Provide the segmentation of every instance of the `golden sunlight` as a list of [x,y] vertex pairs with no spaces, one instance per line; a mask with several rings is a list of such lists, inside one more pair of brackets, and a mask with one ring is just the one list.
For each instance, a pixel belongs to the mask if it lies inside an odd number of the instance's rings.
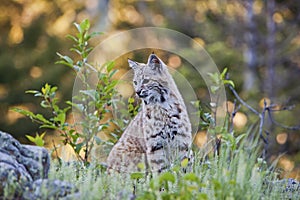
[[131,83],[121,83],[123,84],[118,84],[116,88],[118,92],[122,97],[127,98],[128,98],[133,95],[134,91],[134,90]]
[[271,100],[269,98],[265,97],[266,98],[262,98],[259,102],[259,106],[262,108],[264,108],[264,102],[266,102],[266,106],[269,106],[271,104]]
[[289,159],[285,156],[284,156],[280,158],[278,163],[280,167],[282,167],[285,171],[289,171],[288,172],[293,170],[295,166],[295,163]]
[[8,94],[8,89],[4,84],[0,84],[0,100],[6,98]]
[[233,123],[235,127],[239,129],[240,128],[242,128],[246,125],[247,121],[247,117],[244,113],[240,112],[239,113],[238,111],[233,119]]
[[194,143],[199,147],[203,147],[207,141],[207,135],[206,131],[201,131],[197,133],[194,139]]
[[283,21],[283,16],[279,13],[277,12],[273,14],[273,17],[272,17],[275,23],[282,23]]
[[22,42],[24,38],[24,35],[23,30],[20,25],[13,25],[11,29],[10,30],[8,38],[9,43],[12,44],[18,44]]
[[8,124],[14,124],[17,120],[21,118],[25,118],[26,116],[16,112],[12,110],[11,109],[16,107],[21,109],[28,110],[33,110],[34,106],[33,104],[23,104],[21,105],[17,105],[9,107],[7,113],[6,112],[6,117]]
[[175,55],[171,55],[168,60],[168,64],[167,65],[173,68],[176,68],[180,67],[182,62],[181,63],[181,58],[179,56]]
[[30,76],[33,78],[37,78],[41,77],[43,73],[41,68],[36,66],[33,66],[30,71]]
[[283,145],[281,144],[285,144],[288,138],[288,134],[286,133],[281,133],[277,135],[276,138],[277,143]]

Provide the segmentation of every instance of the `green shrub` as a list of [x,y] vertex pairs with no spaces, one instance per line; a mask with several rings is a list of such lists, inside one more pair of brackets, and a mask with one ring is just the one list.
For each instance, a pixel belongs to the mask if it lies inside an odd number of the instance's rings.
[[[70,67],[77,73],[78,81],[80,85],[79,93],[73,95],[72,101],[66,101],[67,106],[62,108],[58,104],[59,100],[56,95],[58,87],[45,84],[40,91],[32,90],[26,92],[42,99],[40,104],[44,109],[48,109],[51,113],[51,117],[46,117],[41,114],[35,114],[29,111],[18,108],[14,108],[13,110],[27,116],[33,121],[40,124],[40,128],[56,130],[63,138],[63,143],[71,146],[79,161],[88,164],[90,160],[91,152],[95,144],[112,146],[113,142],[101,140],[97,135],[99,132],[103,131],[108,127],[109,123],[113,123],[112,119],[104,120],[106,114],[111,113],[112,97],[116,93],[115,88],[117,81],[112,79],[113,75],[118,71],[114,69],[114,62],[105,63],[102,67],[94,66],[87,62],[87,57],[93,48],[89,46],[89,40],[99,33],[89,33],[90,24],[88,20],[85,20],[79,24],[74,24],[78,32],[76,36],[68,35],[68,38],[72,40],[74,44],[70,51],[75,53],[80,57],[76,60],[68,56],[57,53],[60,59],[57,63]],[[73,114],[75,114],[81,119],[72,124],[66,122],[67,114],[72,107]],[[30,141],[40,146],[44,144],[43,137],[43,133],[40,137],[38,133],[35,138],[31,136],[27,136]],[[97,84],[93,85],[89,80],[91,75],[96,75],[99,80]],[[112,132],[110,136],[116,136]]]

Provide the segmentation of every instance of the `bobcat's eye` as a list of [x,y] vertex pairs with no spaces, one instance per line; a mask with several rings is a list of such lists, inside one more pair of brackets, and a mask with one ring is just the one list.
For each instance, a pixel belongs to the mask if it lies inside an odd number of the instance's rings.
[[147,84],[149,81],[149,79],[144,79],[142,82],[142,84]]
[[134,85],[137,85],[137,81],[133,81]]

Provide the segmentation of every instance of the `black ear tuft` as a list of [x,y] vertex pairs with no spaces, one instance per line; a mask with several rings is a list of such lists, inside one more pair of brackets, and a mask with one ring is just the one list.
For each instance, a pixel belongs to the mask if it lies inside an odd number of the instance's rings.
[[162,61],[153,53],[149,56],[148,60],[148,64],[147,62],[148,66],[149,66],[154,70],[159,71],[157,72],[161,72],[162,68]]
[[148,63],[151,64],[151,63],[160,64],[160,61],[158,57],[153,53],[149,56],[148,61]]

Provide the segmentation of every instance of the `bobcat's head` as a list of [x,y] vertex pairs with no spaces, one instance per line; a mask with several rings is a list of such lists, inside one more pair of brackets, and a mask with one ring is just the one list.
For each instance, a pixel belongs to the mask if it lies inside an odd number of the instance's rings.
[[129,66],[133,69],[134,73],[133,83],[135,90],[136,94],[143,100],[146,105],[151,104],[162,103],[166,101],[169,97],[170,90],[168,86],[169,86],[168,81],[168,70],[166,66],[156,55],[152,53],[149,57],[147,64],[141,63],[136,62],[128,59]]

